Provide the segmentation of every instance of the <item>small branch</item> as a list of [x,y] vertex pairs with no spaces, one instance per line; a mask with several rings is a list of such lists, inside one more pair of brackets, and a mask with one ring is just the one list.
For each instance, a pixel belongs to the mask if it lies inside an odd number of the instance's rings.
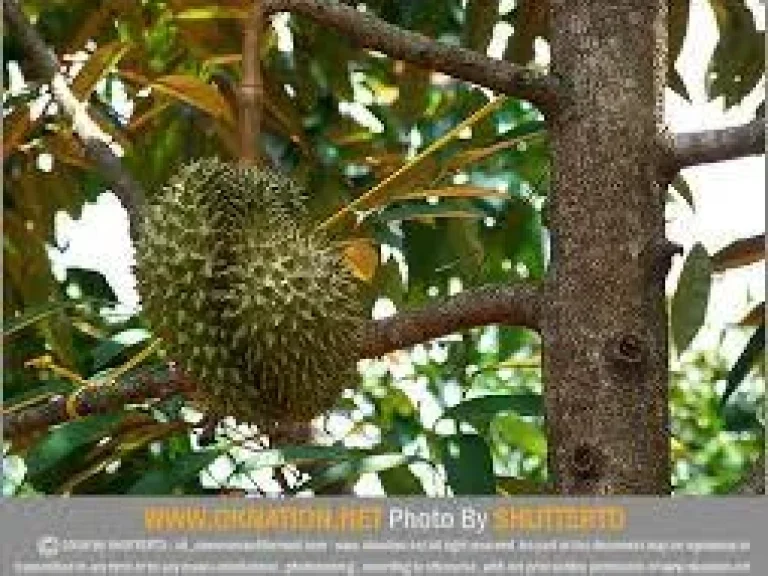
[[674,135],[671,140],[673,159],[671,170],[678,171],[685,168],[703,164],[725,161],[753,155],[760,155],[765,153],[765,127],[764,120],[758,119],[742,126],[692,133],[686,133]]
[[262,27],[262,18],[261,1],[255,1],[249,21],[244,23],[243,38],[242,82],[240,88],[240,112],[241,148],[240,162],[245,165],[256,165],[258,157],[258,151],[256,144],[259,138],[261,127],[260,107],[263,93],[263,83],[260,66],[259,45],[259,37]]
[[96,165],[128,212],[131,225],[131,234],[134,238],[137,233],[141,207],[144,201],[145,194],[140,184],[124,169],[118,156],[112,146],[112,137],[103,131],[87,112],[87,101],[80,102],[73,93],[63,74],[55,56],[26,17],[16,0],[3,0],[3,17],[29,56],[33,66],[39,70],[43,80],[50,83],[53,97],[73,123],[73,130],[83,142],[86,154]]
[[514,325],[537,329],[539,324],[540,292],[535,286],[523,284],[519,285],[480,288],[466,291],[447,299],[430,304],[418,310],[403,312],[389,318],[371,322],[363,329],[362,342],[362,357],[374,357],[469,328],[493,324]]
[[371,49],[424,68],[442,72],[455,78],[481,85],[500,93],[527,100],[546,113],[553,113],[556,109],[559,96],[559,83],[553,77],[501,60],[492,59],[476,51],[441,43],[422,34],[408,31],[346,5],[320,0],[263,0],[263,12],[266,17],[284,11],[302,15],[342,33],[346,39],[360,47]]
[[167,373],[162,375],[145,372],[124,377],[114,384],[82,388],[68,407],[68,398],[61,396],[55,396],[46,403],[19,410],[4,413],[2,417],[3,436],[8,438],[44,429],[71,419],[72,408],[79,417],[114,412],[128,403],[139,403],[149,399],[163,399],[178,393],[190,392],[194,391],[194,385],[174,368],[170,368]]
[[[361,332],[360,357],[374,357],[469,328],[491,324],[515,325],[538,329],[541,292],[534,286],[522,284],[504,287],[492,287],[473,289],[417,310],[403,312],[387,319],[370,321]],[[71,407],[80,416],[114,411],[127,403],[137,403],[150,398],[164,398],[174,394],[194,392],[194,384],[173,367],[166,375],[139,374],[123,378],[113,385],[81,389],[68,411],[67,398],[55,397],[46,403],[3,414],[3,434],[9,438],[64,422],[70,419]],[[306,443],[311,435],[311,428],[304,423],[293,427],[287,425],[273,432],[277,439],[277,444],[288,442]]]
[[753,463],[747,473],[741,481],[736,487],[733,494],[738,495],[743,495],[760,496],[765,495],[766,476],[765,471],[765,455],[761,454],[757,460]]

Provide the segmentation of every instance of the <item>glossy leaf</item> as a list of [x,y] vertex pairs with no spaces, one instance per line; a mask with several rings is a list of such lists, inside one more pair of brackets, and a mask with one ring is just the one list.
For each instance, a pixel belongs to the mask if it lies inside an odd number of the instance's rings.
[[383,471],[408,465],[419,459],[415,457],[402,454],[374,454],[360,458],[354,458],[334,464],[316,474],[309,480],[295,489],[295,493],[307,490],[318,490],[329,485],[341,482],[347,483],[356,481],[362,475],[368,473],[379,473]]
[[693,193],[687,182],[682,175],[678,174],[671,183],[672,188],[684,199],[691,209],[695,209]]
[[765,344],[765,324],[763,323],[752,335],[743,350],[726,377],[726,387],[723,394],[722,403],[726,403],[747,375],[754,364],[764,358]]
[[109,435],[110,430],[121,420],[122,415],[109,414],[92,416],[83,419],[65,423],[52,429],[43,439],[28,452],[25,459],[29,476],[33,477],[48,471],[78,450]]
[[482,495],[491,495],[496,493],[496,485],[493,470],[493,462],[488,445],[480,436],[463,434],[440,438],[440,443],[442,462],[445,468],[448,484],[451,488],[455,496]]
[[521,416],[541,416],[543,412],[543,401],[541,396],[532,394],[513,394],[509,395],[490,395],[466,400],[444,411],[441,418],[467,422],[485,428],[496,415],[502,412],[513,412]]
[[7,338],[49,317],[73,307],[78,303],[70,301],[56,301],[27,309],[23,314],[12,319],[4,324],[3,329],[3,337]]
[[669,87],[686,100],[690,101],[690,96],[686,87],[680,75],[675,66],[677,60],[681,52],[687,33],[690,11],[690,0],[669,0],[668,33],[668,83]]
[[234,124],[234,118],[229,104],[216,87],[196,77],[185,75],[168,75],[156,79],[151,83],[152,87],[159,92],[170,96],[197,108],[229,124]]
[[170,494],[195,478],[204,469],[212,463],[221,454],[217,451],[193,452],[173,460],[172,465],[159,469],[151,469],[129,489],[128,493],[134,495],[153,495]]
[[446,172],[452,173],[487,159],[501,152],[509,150],[518,150],[526,146],[530,142],[543,138],[546,134],[544,121],[532,121],[517,127],[504,135],[503,139],[493,145],[463,151],[457,154],[447,162]]
[[752,90],[764,75],[765,49],[764,32],[758,31],[753,14],[745,2],[738,0],[710,0],[720,34],[718,42],[708,68],[706,89],[710,98],[724,97],[725,107],[729,108],[741,102]]
[[387,496],[424,496],[425,492],[422,483],[408,467],[404,466],[378,471],[378,477]]
[[483,210],[467,203],[443,201],[436,204],[416,203],[410,203],[392,207],[386,209],[381,212],[380,217],[383,221],[397,221],[420,220],[428,221],[435,218],[484,218],[487,214]]
[[708,305],[712,276],[712,264],[706,249],[700,244],[695,244],[686,258],[676,290],[672,300],[671,310],[672,336],[679,355],[686,350],[704,322]]
[[120,60],[131,49],[132,45],[127,42],[115,41],[101,46],[92,54],[91,54],[83,67],[74,80],[71,87],[74,94],[81,100],[87,99],[98,83]]
[[544,434],[543,427],[521,419],[517,414],[507,414],[497,417],[493,422],[493,428],[500,439],[510,445],[518,448],[526,453],[545,458],[547,451],[547,442]]
[[293,446],[276,449],[261,450],[247,457],[238,471],[242,472],[253,471],[265,468],[272,468],[289,464],[298,464],[324,460],[335,460],[347,458],[354,456],[355,452],[341,446]]

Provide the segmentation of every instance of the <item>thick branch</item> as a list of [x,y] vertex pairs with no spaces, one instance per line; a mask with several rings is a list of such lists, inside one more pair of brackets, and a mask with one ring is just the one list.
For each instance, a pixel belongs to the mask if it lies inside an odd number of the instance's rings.
[[413,311],[406,311],[389,318],[369,323],[363,331],[362,340],[362,357],[376,357],[391,351],[405,348],[435,338],[473,327],[495,324],[507,324],[537,329],[539,321],[540,293],[534,285],[514,285],[482,288],[467,291],[450,298]]
[[81,102],[77,100],[59,69],[59,64],[54,54],[48,47],[24,14],[16,0],[3,0],[3,15],[9,27],[14,32],[34,66],[41,75],[43,80],[51,84],[53,97],[73,122],[73,130],[83,142],[86,154],[96,165],[126,209],[129,215],[132,237],[137,233],[140,208],[143,203],[145,195],[141,185],[124,169],[119,158],[110,146],[112,138],[102,130],[87,113],[87,102]]
[[675,135],[672,139],[674,166],[675,171],[698,165],[735,159],[746,156],[765,154],[765,126],[762,118],[741,126],[715,130],[692,133],[686,133]]
[[504,61],[492,59],[475,51],[442,43],[421,34],[405,30],[349,6],[322,0],[263,0],[263,9],[265,16],[286,11],[310,18],[325,26],[338,30],[347,39],[358,46],[378,51],[395,58],[463,80],[475,83],[505,94],[530,101],[544,112],[552,113],[556,109],[559,85],[553,77]]
[[[403,312],[386,319],[369,322],[361,331],[360,357],[373,357],[466,329],[491,324],[514,325],[537,329],[539,325],[540,293],[537,287],[530,285],[515,285],[504,287],[489,287],[470,290],[418,310]],[[135,403],[150,398],[163,398],[178,392],[192,392],[194,385],[178,371],[171,368],[168,374],[159,375],[143,374],[126,378],[111,386],[82,390],[77,396],[74,408],[80,416],[113,411],[126,403]],[[44,404],[5,414],[3,418],[3,434],[9,438],[63,422],[70,418],[64,398],[58,397]],[[287,429],[280,433],[292,439],[307,432]]]

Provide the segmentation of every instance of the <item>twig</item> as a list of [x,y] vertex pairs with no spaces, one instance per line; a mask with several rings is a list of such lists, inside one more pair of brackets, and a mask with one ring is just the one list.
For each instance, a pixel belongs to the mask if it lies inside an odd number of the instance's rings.
[[702,164],[731,160],[747,156],[765,154],[765,125],[764,120],[758,119],[744,125],[717,130],[677,134],[672,137],[674,166],[671,167],[676,171],[685,168]]
[[[79,417],[114,412],[128,403],[138,403],[152,398],[163,399],[178,393],[194,392],[194,385],[180,372],[172,367],[167,374],[144,372],[121,378],[114,386],[104,387],[90,387],[77,394],[70,408],[74,409]],[[46,403],[2,415],[3,435],[8,438],[44,429],[71,419],[68,407],[68,398],[64,396],[55,396]]]
[[240,162],[245,165],[255,165],[258,161],[258,150],[256,146],[260,136],[261,120],[261,103],[263,92],[263,83],[260,66],[259,43],[259,38],[262,26],[262,13],[260,2],[256,1],[251,11],[250,19],[244,26],[243,36],[242,81],[240,86],[239,103],[241,138],[241,149]]
[[376,205],[388,192],[391,183],[417,168],[423,160],[459,136],[464,128],[472,126],[479,121],[500,108],[506,100],[504,96],[494,99],[487,103],[435,141],[409,161],[365,193],[346,205],[317,227],[321,230],[326,230],[346,220],[357,211],[368,209]]

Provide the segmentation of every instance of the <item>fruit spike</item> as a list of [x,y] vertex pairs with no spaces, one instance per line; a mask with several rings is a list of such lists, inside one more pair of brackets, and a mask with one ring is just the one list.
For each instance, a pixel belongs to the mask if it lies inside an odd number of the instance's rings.
[[357,285],[334,246],[324,237],[307,230],[303,190],[293,181],[274,171],[232,165],[213,159],[203,159],[186,166],[150,201],[137,242],[136,273],[144,310],[153,330],[164,337],[171,353],[198,382],[200,392],[212,412],[270,428],[279,423],[304,423],[332,407],[345,388],[356,385],[356,352],[353,335],[365,317]]

